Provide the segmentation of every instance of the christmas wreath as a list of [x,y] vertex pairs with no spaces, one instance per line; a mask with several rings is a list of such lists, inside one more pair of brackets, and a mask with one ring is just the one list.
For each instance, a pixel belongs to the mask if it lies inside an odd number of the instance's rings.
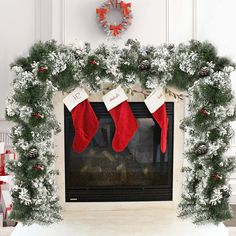
[[[110,0],[103,3],[101,7],[96,9],[96,12],[98,20],[101,25],[108,35],[111,35],[115,37],[119,36],[122,32],[126,30],[127,28],[131,23],[132,18],[131,7],[131,3],[125,3],[124,1],[114,0]],[[120,10],[123,18],[122,21],[117,24],[115,23],[111,23],[106,15],[114,9],[116,9]]]
[[234,159],[229,157],[224,154],[229,147],[233,132],[229,122],[235,120],[236,114],[234,95],[231,87],[230,74],[235,68],[234,64],[226,58],[218,56],[214,47],[210,43],[194,41],[177,46],[171,45],[166,45],[158,47],[150,46],[141,46],[137,40],[128,40],[124,48],[110,47],[102,45],[93,51],[87,43],[82,47],[78,48],[72,46],[58,45],[55,41],[41,42],[37,43],[31,48],[27,57],[17,59],[11,66],[16,76],[13,82],[13,90],[7,101],[6,114],[8,120],[16,122],[11,132],[12,140],[19,157],[17,161],[10,161],[7,169],[15,174],[15,185],[12,190],[13,204],[13,210],[10,217],[26,224],[38,223],[50,224],[61,219],[61,208],[56,194],[55,177],[58,173],[53,166],[55,158],[53,146],[53,133],[60,132],[60,127],[53,113],[52,97],[56,91],[70,91],[78,87],[84,88],[91,92],[101,91],[101,84],[108,81],[115,86],[120,85],[129,89],[138,81],[147,92],[162,86],[167,92],[170,85],[186,91],[189,99],[189,114],[182,122],[181,127],[187,134],[185,157],[188,161],[188,165],[183,168],[185,179],[181,202],[179,206],[179,216],[184,217],[192,216],[194,223],[203,223],[210,222],[219,223],[232,217],[229,205],[230,187],[228,181],[229,177],[235,166]]

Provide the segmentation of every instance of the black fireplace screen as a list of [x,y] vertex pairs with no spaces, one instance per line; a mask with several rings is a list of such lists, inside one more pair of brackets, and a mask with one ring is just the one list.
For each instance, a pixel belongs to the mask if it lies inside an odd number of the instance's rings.
[[66,183],[66,201],[131,201],[164,200],[172,200],[173,144],[173,103],[167,103],[167,109],[169,125],[168,126],[168,139],[167,150],[165,154],[160,153],[160,137],[161,131],[158,125],[154,120],[143,102],[133,102],[129,103],[138,123],[138,129],[126,148],[122,153],[116,153],[112,148],[112,139],[115,131],[115,127],[111,117],[102,102],[90,102],[99,120],[99,127],[95,136],[87,148],[80,154],[73,152],[72,145],[74,134],[74,130],[70,112],[65,108],[65,165],[66,169],[65,173]]

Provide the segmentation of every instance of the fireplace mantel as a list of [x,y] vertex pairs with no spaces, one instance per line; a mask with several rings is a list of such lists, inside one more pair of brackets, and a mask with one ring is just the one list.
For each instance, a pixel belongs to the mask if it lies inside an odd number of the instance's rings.
[[[183,131],[179,127],[180,121],[184,118],[185,112],[185,100],[176,101],[173,97],[166,96],[166,102],[174,102],[174,108],[175,112],[174,117],[174,141],[173,145],[174,149],[173,160],[173,196],[172,201],[158,202],[160,201],[150,202],[65,202],[65,156],[64,149],[65,151],[64,140],[64,105],[62,101],[66,94],[62,94],[61,92],[57,92],[54,98],[54,111],[57,119],[60,123],[62,128],[62,132],[55,136],[55,151],[58,157],[56,163],[56,167],[60,170],[60,174],[57,178],[58,193],[63,210],[108,210],[123,209],[146,208],[150,208],[162,206],[164,207],[171,208],[176,207],[180,200],[182,189],[182,174],[181,170],[183,163],[184,139],[184,135]],[[142,94],[135,93],[134,95],[128,94],[128,101],[133,102],[139,102],[145,100]],[[91,95],[89,99],[92,102],[101,102],[103,93]],[[172,88],[170,89],[178,94],[179,92]]]

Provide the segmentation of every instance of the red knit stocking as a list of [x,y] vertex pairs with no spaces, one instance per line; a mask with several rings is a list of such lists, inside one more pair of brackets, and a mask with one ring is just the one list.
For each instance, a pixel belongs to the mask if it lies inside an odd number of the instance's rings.
[[160,90],[159,88],[155,90],[145,99],[147,100],[144,101],[153,117],[161,128],[161,140],[160,144],[161,152],[164,153],[166,152],[167,140],[168,122],[168,118],[166,110],[166,105],[164,95],[161,88]]
[[117,106],[109,110],[110,116],[111,115],[116,127],[115,133],[112,141],[112,145],[113,149],[117,152],[120,152],[124,150],[135,133],[138,127],[137,122],[127,101],[127,100]]
[[167,140],[168,123],[168,119],[166,109],[166,103],[165,103],[153,113],[152,114],[154,118],[157,122],[161,129],[161,140],[160,144],[161,152],[164,153],[166,152]]
[[88,145],[94,136],[98,128],[98,120],[88,100],[88,98],[80,103],[71,111],[72,113],[72,118],[75,131],[75,133],[72,147],[75,152],[82,152]]
[[119,86],[117,88],[112,90],[105,95],[103,96],[103,100],[106,107],[112,117],[113,121],[114,121],[116,130],[112,141],[112,145],[113,149],[117,152],[120,152],[124,150],[135,133],[138,127],[137,122],[127,101],[127,97],[123,89]]

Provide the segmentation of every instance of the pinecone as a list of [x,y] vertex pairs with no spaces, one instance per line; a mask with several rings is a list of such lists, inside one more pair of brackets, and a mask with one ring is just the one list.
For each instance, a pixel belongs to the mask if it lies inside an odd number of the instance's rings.
[[15,198],[19,198],[20,192],[20,190],[18,189],[12,189],[11,194],[12,197]]
[[230,197],[230,193],[228,191],[224,190],[220,190],[220,192],[221,192],[223,197],[225,198],[229,198]]
[[200,164],[198,164],[196,165],[197,169],[202,170],[203,168],[204,167]]
[[198,156],[206,154],[208,151],[208,147],[206,143],[204,142],[198,142],[200,143],[196,144],[195,149],[195,154],[200,155]]
[[32,159],[37,158],[39,155],[38,150],[35,148],[31,148],[28,153],[28,157]]
[[199,76],[201,77],[205,77],[210,75],[210,68],[206,66],[205,66],[201,68],[199,72]]
[[144,60],[140,63],[139,68],[141,70],[147,70],[151,68],[151,66],[149,60]]

